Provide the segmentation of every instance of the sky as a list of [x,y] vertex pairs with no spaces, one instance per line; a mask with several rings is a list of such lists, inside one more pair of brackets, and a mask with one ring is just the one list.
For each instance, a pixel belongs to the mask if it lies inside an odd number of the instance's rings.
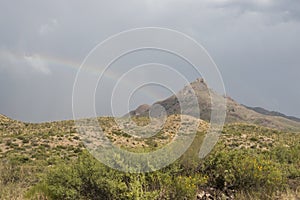
[[[98,44],[112,35],[130,29],[144,27],[161,27],[176,30],[188,35],[204,46],[220,70],[224,83],[227,95],[231,97],[240,103],[250,106],[258,106],[295,116],[300,118],[300,110],[299,105],[300,99],[299,80],[300,68],[300,0],[292,0],[169,0],[124,0],[120,1],[112,0],[108,1],[98,0],[46,1],[30,0],[26,1],[0,0],[0,113],[15,119],[30,122],[37,122],[59,120],[72,118],[72,92],[76,74],[81,64],[90,51]],[[186,73],[185,75],[189,81],[195,80],[194,73],[186,69],[188,64],[178,58],[166,53],[148,50],[131,55],[114,64],[113,68],[121,73],[133,66],[149,62],[157,62],[167,64]],[[129,102],[131,109],[142,103],[152,103],[171,94],[167,89],[160,88],[153,85],[140,88]],[[97,115],[110,115],[108,95],[112,90],[118,79],[113,80],[106,80],[98,87],[96,95],[97,105]],[[88,81],[90,76],[94,77],[98,72],[86,71],[86,87],[90,87]],[[179,90],[180,85],[173,86]]]

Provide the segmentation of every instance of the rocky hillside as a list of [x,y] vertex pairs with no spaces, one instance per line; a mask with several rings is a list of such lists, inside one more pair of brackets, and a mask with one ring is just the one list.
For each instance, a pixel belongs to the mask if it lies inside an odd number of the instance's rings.
[[16,134],[26,125],[22,122],[11,119],[5,116],[0,114],[0,135],[3,134],[7,135]]
[[[300,130],[300,122],[293,120],[282,115],[271,115],[266,113],[262,113],[250,108],[240,104],[231,98],[222,96],[217,94],[209,88],[203,79],[197,79],[196,81],[191,83],[191,86],[194,90],[196,96],[198,100],[198,104],[200,109],[200,118],[206,121],[210,121],[211,111],[212,108],[211,103],[211,95],[217,98],[226,98],[227,103],[226,118],[226,123],[242,122],[247,123],[255,124],[272,128],[280,129],[293,130]],[[159,101],[153,104],[154,105],[159,104],[164,107],[168,115],[176,114],[180,114],[180,106],[179,102],[177,98],[178,95],[193,95],[188,90],[189,87],[184,87],[177,95],[173,95],[163,101]],[[151,106],[147,105],[143,105],[128,113],[132,116],[148,116]],[[190,114],[194,115],[192,110]],[[193,108],[192,104],[190,107]]]

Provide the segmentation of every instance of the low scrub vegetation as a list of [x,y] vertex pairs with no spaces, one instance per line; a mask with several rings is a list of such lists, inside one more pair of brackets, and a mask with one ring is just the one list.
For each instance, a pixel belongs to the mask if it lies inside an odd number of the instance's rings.
[[[183,156],[174,163],[165,168],[151,173],[137,174],[125,173],[109,168],[95,159],[84,149],[79,136],[74,129],[71,121],[53,123],[16,125],[19,132],[12,129],[7,132],[3,130],[0,135],[0,199],[108,199],[165,199],[279,199],[291,199],[299,197],[300,175],[300,133],[283,132],[252,125],[242,124],[234,124],[226,125],[218,143],[210,154],[203,160],[198,159],[198,152],[205,133],[205,129],[199,131],[193,143]],[[162,132],[157,136],[144,140],[138,139],[135,145],[131,144],[133,139],[109,127],[113,119],[105,118],[100,122],[106,124],[105,130],[110,130],[107,134],[115,142],[122,141],[120,146],[135,152],[143,152],[153,150],[168,142],[172,135]]]

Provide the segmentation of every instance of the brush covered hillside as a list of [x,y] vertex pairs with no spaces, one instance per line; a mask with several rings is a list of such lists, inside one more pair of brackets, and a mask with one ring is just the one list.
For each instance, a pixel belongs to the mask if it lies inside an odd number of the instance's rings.
[[[259,112],[263,109],[256,109],[244,106],[238,103],[229,97],[224,97],[215,93],[214,91],[210,89],[202,78],[200,78],[190,84],[193,89],[198,100],[198,104],[200,109],[200,118],[206,121],[210,121],[212,105],[211,107],[211,95],[215,98],[225,98],[227,103],[226,118],[226,123],[242,122],[247,123],[254,124],[271,128],[276,128],[276,129],[296,131],[300,130],[300,121],[294,119],[298,118],[289,117],[285,115],[280,113],[270,112]],[[173,95],[165,100],[159,101],[153,104],[154,105],[159,104],[165,108],[168,115],[176,114],[180,114],[180,105],[176,96],[185,95],[183,96],[194,95],[188,91],[190,87],[184,87],[177,95]],[[132,116],[148,116],[151,106],[144,104],[129,113]],[[192,115],[194,113],[188,112]]]
[[[35,124],[16,121],[1,115],[0,122],[0,199],[97,199],[101,200],[126,199],[156,199],[160,200],[171,199],[239,199],[300,199],[300,133],[273,129],[246,123],[226,123],[217,145],[205,159],[198,159],[198,153],[209,124],[202,120],[190,118],[199,122],[199,128],[193,143],[181,158],[167,167],[155,172],[139,174],[124,173],[110,168],[95,160],[85,149],[80,136],[76,131],[73,121],[66,121]],[[107,137],[117,146],[127,150],[141,153],[156,150],[167,144],[175,137],[178,127],[180,116],[172,113],[168,118],[162,130],[156,135],[145,139],[133,137],[129,134],[124,132],[115,122],[114,118],[108,117],[97,118],[103,128]],[[132,118],[138,125],[143,126],[149,124],[149,118],[140,116]]]

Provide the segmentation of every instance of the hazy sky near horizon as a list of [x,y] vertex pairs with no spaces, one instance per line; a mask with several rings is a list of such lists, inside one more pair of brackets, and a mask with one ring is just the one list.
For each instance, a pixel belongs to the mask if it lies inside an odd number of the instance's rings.
[[[223,78],[227,94],[240,103],[252,106],[258,106],[295,116],[300,117],[300,77],[300,0],[190,0],[133,0],[111,1],[95,0],[81,1],[77,0],[67,1],[39,1],[30,0],[26,1],[0,0],[0,113],[16,119],[33,122],[72,119],[72,91],[76,73],[82,61],[92,48],[110,36],[124,30],[141,27],[164,27],[182,32],[194,38],[205,47],[218,66]],[[179,67],[186,65],[176,58],[153,52],[145,52],[123,60],[119,65],[139,64],[145,62],[155,60]],[[143,102],[150,103],[167,94],[158,89],[155,96],[145,96],[141,93],[133,103],[133,107]],[[109,113],[107,106],[101,107],[106,104],[99,103],[98,108],[100,114],[104,115]],[[188,81],[194,81],[193,73],[187,74]],[[102,93],[96,97],[101,100]],[[109,86],[103,90],[111,90]]]

